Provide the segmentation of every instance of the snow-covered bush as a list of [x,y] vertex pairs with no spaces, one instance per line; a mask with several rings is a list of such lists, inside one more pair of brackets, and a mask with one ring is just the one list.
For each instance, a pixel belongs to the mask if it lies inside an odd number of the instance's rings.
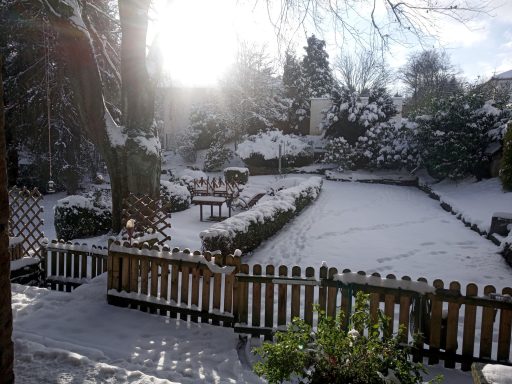
[[274,131],[262,132],[256,135],[248,137],[246,140],[239,144],[236,153],[249,167],[264,167],[274,169],[278,168],[279,148],[281,146],[283,166],[302,166],[310,164],[314,159],[312,146],[301,140],[298,136],[292,135],[285,135],[280,131]]
[[230,160],[233,156],[233,151],[225,146],[225,144],[221,141],[215,140],[217,141],[212,142],[205,156],[204,165],[203,167],[205,171],[209,172],[221,170],[224,164]]
[[226,167],[228,168],[224,168],[223,172],[226,182],[231,183],[235,182],[239,184],[245,184],[248,182],[249,176],[249,169],[244,167]]
[[175,212],[182,211],[190,207],[191,199],[191,195],[187,187],[174,182],[166,181],[161,179],[160,186],[160,195],[162,200],[166,203],[170,203],[170,207],[169,212]]
[[197,153],[196,144],[198,136],[197,132],[190,129],[187,129],[178,136],[178,142],[179,144],[177,150],[179,155],[186,161],[190,163],[194,163],[197,159]]
[[354,145],[358,140],[358,138],[364,136],[367,130],[373,127],[379,123],[388,122],[397,112],[391,96],[385,89],[379,88],[370,90],[367,103],[362,101],[360,95],[356,92],[352,92],[342,87],[341,91],[333,96],[333,105],[327,112],[323,125],[326,130],[325,136],[334,138],[339,137],[343,137],[349,144]]
[[197,179],[202,179],[200,178],[206,179],[207,175],[202,171],[195,169],[191,169],[187,168],[183,170],[182,170],[178,177],[179,182],[189,186],[192,186],[194,180]]
[[254,249],[264,240],[274,235],[288,222],[305,207],[318,197],[322,184],[322,179],[318,177],[311,177],[296,186],[279,191],[273,196],[259,202],[250,210],[242,212],[214,225],[200,233],[204,249],[213,251],[220,250],[224,255],[232,253],[237,249],[247,252]]
[[112,227],[112,215],[110,205],[100,198],[91,196],[71,195],[65,198],[58,200],[54,210],[55,216],[54,222],[57,238],[67,240],[97,236],[109,232]]
[[187,129],[196,149],[207,149],[216,137],[217,133],[225,131],[225,126],[217,105],[214,103],[205,103],[193,106],[189,119],[189,125]]
[[413,139],[416,125],[407,121],[402,122],[394,121],[388,122],[378,123],[368,128],[363,136],[358,137],[357,141],[352,145],[343,137],[336,137],[329,140],[326,146],[326,152],[324,156],[324,162],[338,164],[341,169],[354,169],[358,168],[381,169],[390,169],[413,168],[417,163],[417,152]]
[[461,93],[445,99],[435,99],[415,120],[418,125],[416,137],[421,165],[425,166],[433,177],[440,178],[460,179],[469,175],[474,175],[478,176],[487,165],[488,160],[486,150],[489,144],[493,139],[491,135],[501,126],[508,112],[493,107],[492,102],[486,102],[481,95],[473,93]]
[[[387,319],[381,312],[378,317],[379,321],[375,326],[370,313],[369,295],[358,291],[353,313],[344,314],[341,310],[335,319],[320,312],[318,326],[314,329],[302,319],[296,318],[288,327],[287,332],[276,332],[275,342],[265,342],[261,347],[255,348],[255,353],[261,356],[261,360],[256,363],[254,369],[257,374],[264,377],[271,383],[279,383],[290,380],[311,383],[338,383],[371,384],[394,383],[420,384],[424,382],[422,375],[425,371],[421,363],[414,363],[409,354],[411,347],[401,344],[405,331],[402,327],[396,335],[389,335],[387,331]],[[350,321],[350,331],[345,326],[346,315]]]
[[503,189],[507,190],[512,191],[512,122],[509,122],[507,131],[504,137],[503,142],[503,155],[499,174],[502,183]]

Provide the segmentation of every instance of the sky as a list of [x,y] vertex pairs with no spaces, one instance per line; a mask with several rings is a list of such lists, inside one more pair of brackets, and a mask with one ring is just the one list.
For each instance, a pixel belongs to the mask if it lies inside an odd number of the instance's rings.
[[[277,56],[284,51],[283,45],[278,46],[275,31],[270,21],[276,18],[276,10],[267,10],[264,0],[186,0],[160,0],[155,7],[153,18],[157,20],[149,36],[155,35],[155,30],[160,29],[160,41],[165,61],[164,65],[174,84],[193,86],[212,86],[228,70],[229,66],[234,60],[239,41],[247,41],[265,47],[269,54]],[[443,49],[450,55],[452,63],[469,82],[485,80],[496,74],[512,69],[512,0],[488,0],[490,11],[486,14],[479,14],[465,24],[446,18],[437,20],[435,33],[438,39],[423,39],[423,47]],[[329,20],[325,19],[321,24],[321,31],[311,24],[298,28],[292,25],[287,28],[288,36],[294,35],[291,45],[301,57],[307,36],[312,33],[326,40],[328,52],[332,63],[341,50],[340,45],[343,40],[332,31]],[[405,44],[390,44],[386,59],[392,68],[397,69],[405,64],[409,55],[423,48],[416,39],[404,38]],[[355,12],[360,14],[361,22],[372,10],[359,5]],[[343,42],[343,49],[350,51],[352,46],[350,40]],[[384,15],[384,9],[377,9],[376,14]],[[401,89],[392,89],[393,92]]]

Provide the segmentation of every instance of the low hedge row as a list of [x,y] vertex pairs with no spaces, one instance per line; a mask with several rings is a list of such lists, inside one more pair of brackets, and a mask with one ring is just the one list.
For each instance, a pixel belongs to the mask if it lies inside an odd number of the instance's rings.
[[252,209],[240,213],[212,226],[208,229],[201,232],[200,237],[203,244],[203,249],[213,251],[220,250],[224,255],[233,254],[237,248],[244,253],[253,250],[264,240],[277,233],[280,229],[318,196],[322,186],[322,179],[318,177],[311,177],[296,186],[279,191],[273,196],[256,204]]

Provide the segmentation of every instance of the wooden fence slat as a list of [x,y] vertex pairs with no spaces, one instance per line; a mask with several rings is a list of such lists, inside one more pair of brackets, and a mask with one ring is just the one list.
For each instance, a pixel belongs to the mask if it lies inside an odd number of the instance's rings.
[[[329,316],[333,318],[336,316],[336,309],[337,305],[336,304],[338,288],[334,287],[328,287],[327,292],[327,307],[326,312],[327,316]],[[331,281],[338,272],[339,271],[335,268],[329,268],[328,273],[328,277]]]
[[[181,268],[181,284],[180,301],[183,307],[188,307],[189,303],[189,286],[190,270],[188,266],[184,265]],[[179,317],[179,318],[183,320],[187,320],[187,315],[182,313],[181,313]]]
[[[191,304],[193,309],[198,309],[199,307],[199,294],[200,274],[200,270],[197,266],[196,268],[192,268],[192,279],[191,300]],[[191,315],[191,321],[194,322],[198,322],[198,315],[194,314],[195,315]]]
[[[65,277],[72,277],[72,251],[68,249],[65,254],[65,260],[66,258],[65,265]],[[65,244],[69,246],[73,244],[71,242],[68,242]]]
[[[441,299],[434,297],[432,300],[431,317],[430,322],[427,326],[428,333],[430,334],[429,350],[434,354],[429,356],[428,365],[438,364],[440,358],[436,355],[441,347],[441,339],[442,317],[443,303]],[[444,289],[444,282],[438,279],[433,282],[434,287],[440,289]]]
[[[492,351],[492,342],[493,328],[495,316],[495,310],[492,308],[483,308],[482,313],[481,331],[480,346],[480,352],[479,354],[480,358],[485,358],[490,359]],[[495,293],[496,291],[494,286],[489,285],[484,287],[484,295],[488,296],[492,293]]]
[[[455,356],[457,349],[458,345],[457,341],[458,329],[458,324],[459,312],[460,306],[455,303],[448,303],[448,313],[446,331],[446,350],[447,356],[445,360],[445,367],[450,368],[455,368]],[[455,281],[450,283],[449,290],[460,293],[460,283]]]
[[[327,288],[324,286],[320,286],[319,291],[318,301],[319,311],[323,312],[327,311],[326,310]],[[327,278],[328,274],[328,268],[325,266],[321,266],[319,276],[321,281]]]
[[130,291],[135,293],[139,293],[139,286],[140,266],[139,268],[140,258],[136,255],[131,255],[129,264],[130,272]]
[[[410,295],[401,295],[399,298],[399,324],[400,328],[402,328],[404,332],[401,337],[401,343],[408,343],[409,327],[409,318],[411,299]],[[411,278],[408,276],[403,276],[402,279],[404,281],[411,281]]]
[[[251,325],[254,327],[259,327],[261,323],[261,283],[253,283],[253,290],[252,288],[253,295],[252,300],[253,298],[252,309],[252,316]],[[253,276],[261,276],[262,268],[258,263],[253,266]]]
[[206,315],[209,311],[210,309],[210,287],[211,273],[209,269],[207,269],[203,271],[202,293],[201,306],[202,311],[203,313],[204,311],[205,315],[201,317],[201,322],[206,323],[208,323],[209,319]]
[[141,294],[143,295],[147,295],[148,293],[148,284],[149,264],[149,260],[146,258],[141,258],[140,262],[141,264],[140,268],[141,272]]
[[[285,326],[287,322],[287,288],[288,288],[287,284],[282,284],[278,284],[278,316],[277,323],[278,327],[281,326]],[[278,270],[279,277],[288,277],[288,269],[285,265],[281,265]]]
[[[384,297],[384,313],[387,319],[388,319],[385,331],[385,336],[389,337],[393,334],[394,330],[394,317],[395,313],[394,309],[396,300],[395,295],[387,294]],[[386,275],[386,279],[392,280],[396,280],[396,276],[392,274]]]
[[[80,275],[80,258],[79,253],[78,251],[74,251],[73,254],[73,278],[74,278],[78,279]],[[75,243],[75,246],[78,246],[78,243]]]
[[[344,285],[341,289],[341,306],[340,310],[343,312],[342,324],[341,325],[343,329],[348,330],[350,319],[351,314],[352,298],[351,290],[348,286]],[[351,269],[344,269],[342,273],[351,273]],[[329,292],[329,287],[328,290]]]
[[[176,305],[178,304],[179,280],[179,273],[180,267],[176,264],[172,264],[171,279],[171,299],[175,306]],[[171,318],[176,318],[177,316],[176,312],[172,310],[170,314]]]
[[[291,321],[295,318],[300,316],[300,312],[301,286],[299,285],[292,285],[291,290]],[[294,266],[292,269],[292,277],[300,277],[301,275],[301,268],[298,266]]]
[[[510,356],[511,333],[512,321],[512,310],[508,310],[502,309],[500,312],[500,317],[499,330],[498,341],[497,360],[501,362],[505,362],[509,360]],[[502,290],[502,294],[505,295],[512,296],[512,288],[505,288]]]
[[[471,359],[473,358],[474,350],[475,333],[476,321],[476,306],[468,304],[465,304],[464,315],[463,342],[462,351],[462,355],[465,359],[462,363],[461,367],[463,371],[469,371],[471,368]],[[478,296],[478,287],[474,284],[468,284],[466,288],[466,296]]]
[[[248,282],[241,282],[239,286],[240,293],[239,296],[239,305],[238,309],[239,313],[239,324],[248,324],[248,318]],[[240,267],[240,273],[245,274],[249,274],[249,265],[243,263]]]
[[[374,325],[378,324],[379,320],[378,314],[380,302],[380,295],[377,293],[370,293],[370,309],[369,307],[371,323]],[[381,277],[379,273],[376,272],[372,274],[372,276],[380,278]]]
[[[304,306],[304,319],[306,323],[312,326],[313,324],[313,313],[314,291],[314,287],[310,285],[305,285]],[[306,267],[306,278],[315,278],[315,270],[311,267]]]
[[[224,313],[233,313],[233,293],[235,276],[235,272],[224,275],[225,286],[224,289]],[[236,267],[235,257],[231,255],[227,255],[225,262],[226,266],[232,266]]]
[[83,278],[87,278],[87,253],[83,251],[79,253],[81,254],[80,255],[81,260],[80,262],[81,268],[80,277]]
[[[265,328],[273,328],[274,308],[274,284],[270,282],[265,284]],[[267,265],[265,272],[267,276],[272,276],[276,273],[273,265]]]
[[[223,274],[219,273],[214,273],[213,276],[214,280],[213,287],[213,298],[212,302],[214,311],[220,312],[221,305],[222,289],[222,284]],[[222,263],[222,258],[216,255],[215,260],[215,264],[220,266]],[[217,319],[213,319],[212,322],[213,325],[219,325],[219,321]]]
[[121,288],[123,291],[130,292],[130,256],[132,255],[127,254],[123,254],[122,258],[121,259]]
[[151,289],[150,294],[153,297],[158,297],[158,292],[159,272],[159,263],[157,259],[153,258],[151,261],[151,281],[150,285]]
[[169,270],[169,264],[168,260],[162,259],[161,268],[161,277],[160,294],[160,298],[161,298],[167,301],[169,300],[168,284]]

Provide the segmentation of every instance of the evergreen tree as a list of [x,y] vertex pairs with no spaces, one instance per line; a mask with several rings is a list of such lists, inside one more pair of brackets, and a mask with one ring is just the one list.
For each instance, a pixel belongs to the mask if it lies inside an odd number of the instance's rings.
[[304,89],[305,89],[301,64],[294,54],[288,51],[286,52],[285,61],[283,68],[283,79],[284,95],[288,101],[289,105],[287,116],[288,122],[287,127],[284,127],[283,131],[287,133],[297,133],[297,131],[301,131],[302,122],[306,116],[306,112],[309,108],[309,104],[307,98],[303,93]]
[[306,54],[302,61],[302,70],[304,78],[304,88],[303,92],[305,96],[309,98],[324,97],[330,97],[334,84],[334,79],[329,64],[329,57],[325,49],[325,41],[317,38],[313,35],[307,39],[307,45],[305,48]]

